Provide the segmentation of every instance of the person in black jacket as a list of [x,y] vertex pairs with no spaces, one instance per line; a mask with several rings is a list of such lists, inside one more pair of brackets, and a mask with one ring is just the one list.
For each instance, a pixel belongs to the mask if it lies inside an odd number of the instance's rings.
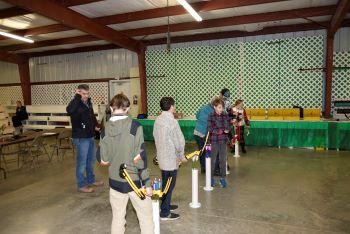
[[94,136],[95,132],[100,130],[97,120],[94,114],[93,107],[91,100],[89,97],[89,86],[85,84],[80,84],[76,90],[76,93],[72,101],[68,105],[66,109],[68,114],[71,118],[72,130],[72,134],[73,142],[77,149],[77,154],[76,161],[77,159],[76,170],[76,176],[78,188],[78,191],[86,193],[90,193],[95,191],[89,186],[102,186],[104,182],[96,182],[94,173],[93,168],[95,161],[95,145]]
[[22,121],[28,119],[28,114],[26,110],[26,107],[22,105],[21,101],[17,101],[16,104],[17,105],[16,110],[16,115],[12,117],[13,126],[16,128],[18,128],[22,129]]

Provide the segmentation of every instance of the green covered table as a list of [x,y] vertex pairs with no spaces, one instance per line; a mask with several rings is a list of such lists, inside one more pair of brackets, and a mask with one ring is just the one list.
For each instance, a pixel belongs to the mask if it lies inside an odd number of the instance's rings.
[[[338,122],[316,121],[251,121],[251,126],[249,134],[246,138],[246,145],[262,146],[285,147],[322,147],[332,149],[350,150],[350,122]],[[189,119],[183,119],[178,121],[186,140],[191,142],[193,139],[193,133],[196,121]],[[138,120],[144,128],[144,134],[145,140],[150,141],[154,140],[153,137],[153,130],[154,120],[145,119],[143,120]]]
[[287,147],[323,147],[327,148],[328,144],[328,123],[326,122],[290,121],[251,121],[250,134],[246,138],[246,144],[249,145],[264,146]]

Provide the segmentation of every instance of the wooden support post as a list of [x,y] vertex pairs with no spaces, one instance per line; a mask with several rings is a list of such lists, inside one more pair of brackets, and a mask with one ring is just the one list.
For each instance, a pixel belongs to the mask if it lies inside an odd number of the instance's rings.
[[147,90],[146,73],[145,54],[146,47],[142,47],[138,53],[138,57],[139,73],[140,80],[141,98],[141,109],[142,113],[147,113],[148,109],[147,102]]
[[325,97],[324,104],[325,102],[324,117],[326,118],[330,118],[331,116],[331,111],[332,91],[332,82],[333,62],[333,58],[334,38],[334,34],[332,34],[328,29],[327,31],[326,59],[326,63],[325,84]]
[[27,58],[26,60],[19,62],[18,65],[19,72],[21,84],[22,91],[23,95],[24,103],[26,105],[31,105],[31,87],[30,78],[29,65],[29,61]]

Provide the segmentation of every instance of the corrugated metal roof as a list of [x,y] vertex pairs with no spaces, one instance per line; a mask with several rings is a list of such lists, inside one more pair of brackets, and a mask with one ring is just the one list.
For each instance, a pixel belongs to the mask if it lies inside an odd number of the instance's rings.
[[[291,0],[285,1],[256,5],[204,12],[199,13],[205,21],[206,20],[245,15],[294,9],[310,7],[330,5],[335,5],[338,0]],[[83,5],[70,7],[74,10],[91,18],[124,13],[157,8],[166,6],[166,0],[106,0]],[[257,30],[265,27],[294,24],[307,23],[310,21],[299,19],[286,20],[274,22],[264,22],[256,24],[229,26],[177,32],[171,33],[172,37],[179,36],[190,35],[202,33],[208,33],[237,30]],[[24,29],[37,27],[56,23],[55,21],[36,14],[29,14],[0,20],[0,25],[6,29]],[[117,30],[124,30],[138,28],[158,26],[167,24],[167,16],[161,18],[151,19],[132,22],[112,25],[110,27]],[[37,41],[48,40],[84,35],[85,33],[78,30],[65,31],[39,35],[32,38]],[[170,16],[170,23],[173,24],[195,21],[190,14]],[[96,42],[89,42],[85,43],[57,46],[53,46],[28,50],[25,51],[42,51],[52,49],[83,46],[92,44]],[[23,43],[15,40],[0,40],[0,46]],[[330,20],[330,16],[324,16],[320,17],[313,17],[309,19],[319,22]],[[143,39],[165,38],[165,34],[150,35]],[[0,10],[12,6],[0,1]],[[169,0],[169,5],[178,5],[177,0]],[[191,3],[200,1],[198,0],[187,0]],[[134,38],[139,39],[144,38],[141,36]],[[350,14],[348,14],[347,18],[350,18]]]
[[[84,5],[70,7],[74,10],[88,17],[92,18],[110,15],[138,11],[156,8],[162,7],[166,7],[168,1],[164,0],[117,0],[119,1],[113,0],[105,0],[107,1],[97,2],[93,3]],[[177,0],[169,0],[169,4],[170,6],[174,5],[178,5]],[[193,0],[187,2],[198,2],[198,0]]]
[[56,21],[47,18],[37,14],[25,14],[27,15],[18,16],[4,19],[0,19],[0,25],[12,30],[25,29],[31,28],[48,25],[56,23]]
[[15,52],[20,53],[26,52],[27,53],[34,52],[38,52],[50,50],[68,49],[80,47],[86,46],[90,46],[101,45],[110,44],[109,42],[102,40],[98,40],[100,41],[86,42],[77,44],[73,44],[59,45],[55,46],[43,47],[33,49],[21,50]]

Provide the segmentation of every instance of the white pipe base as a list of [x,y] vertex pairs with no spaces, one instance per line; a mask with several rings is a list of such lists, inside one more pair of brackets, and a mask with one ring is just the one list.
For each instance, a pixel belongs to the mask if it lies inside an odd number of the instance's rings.
[[157,200],[152,200],[153,215],[154,229],[155,227],[154,232],[156,234],[160,234],[160,213],[159,209],[160,209],[159,201]]
[[235,153],[233,157],[237,158],[240,157],[239,152],[239,143],[240,142],[236,141],[235,146]]
[[203,189],[206,191],[212,191],[214,188],[210,186],[209,187],[205,186]]
[[200,208],[201,206],[201,205],[198,201],[198,169],[192,169],[192,202],[188,205],[192,208]]
[[201,203],[192,203],[192,201],[189,205],[191,208],[196,209],[201,207]]
[[211,159],[212,158],[208,157],[205,159],[206,167],[206,184],[204,188],[202,188],[206,191],[212,191],[213,189],[213,187],[211,185]]

